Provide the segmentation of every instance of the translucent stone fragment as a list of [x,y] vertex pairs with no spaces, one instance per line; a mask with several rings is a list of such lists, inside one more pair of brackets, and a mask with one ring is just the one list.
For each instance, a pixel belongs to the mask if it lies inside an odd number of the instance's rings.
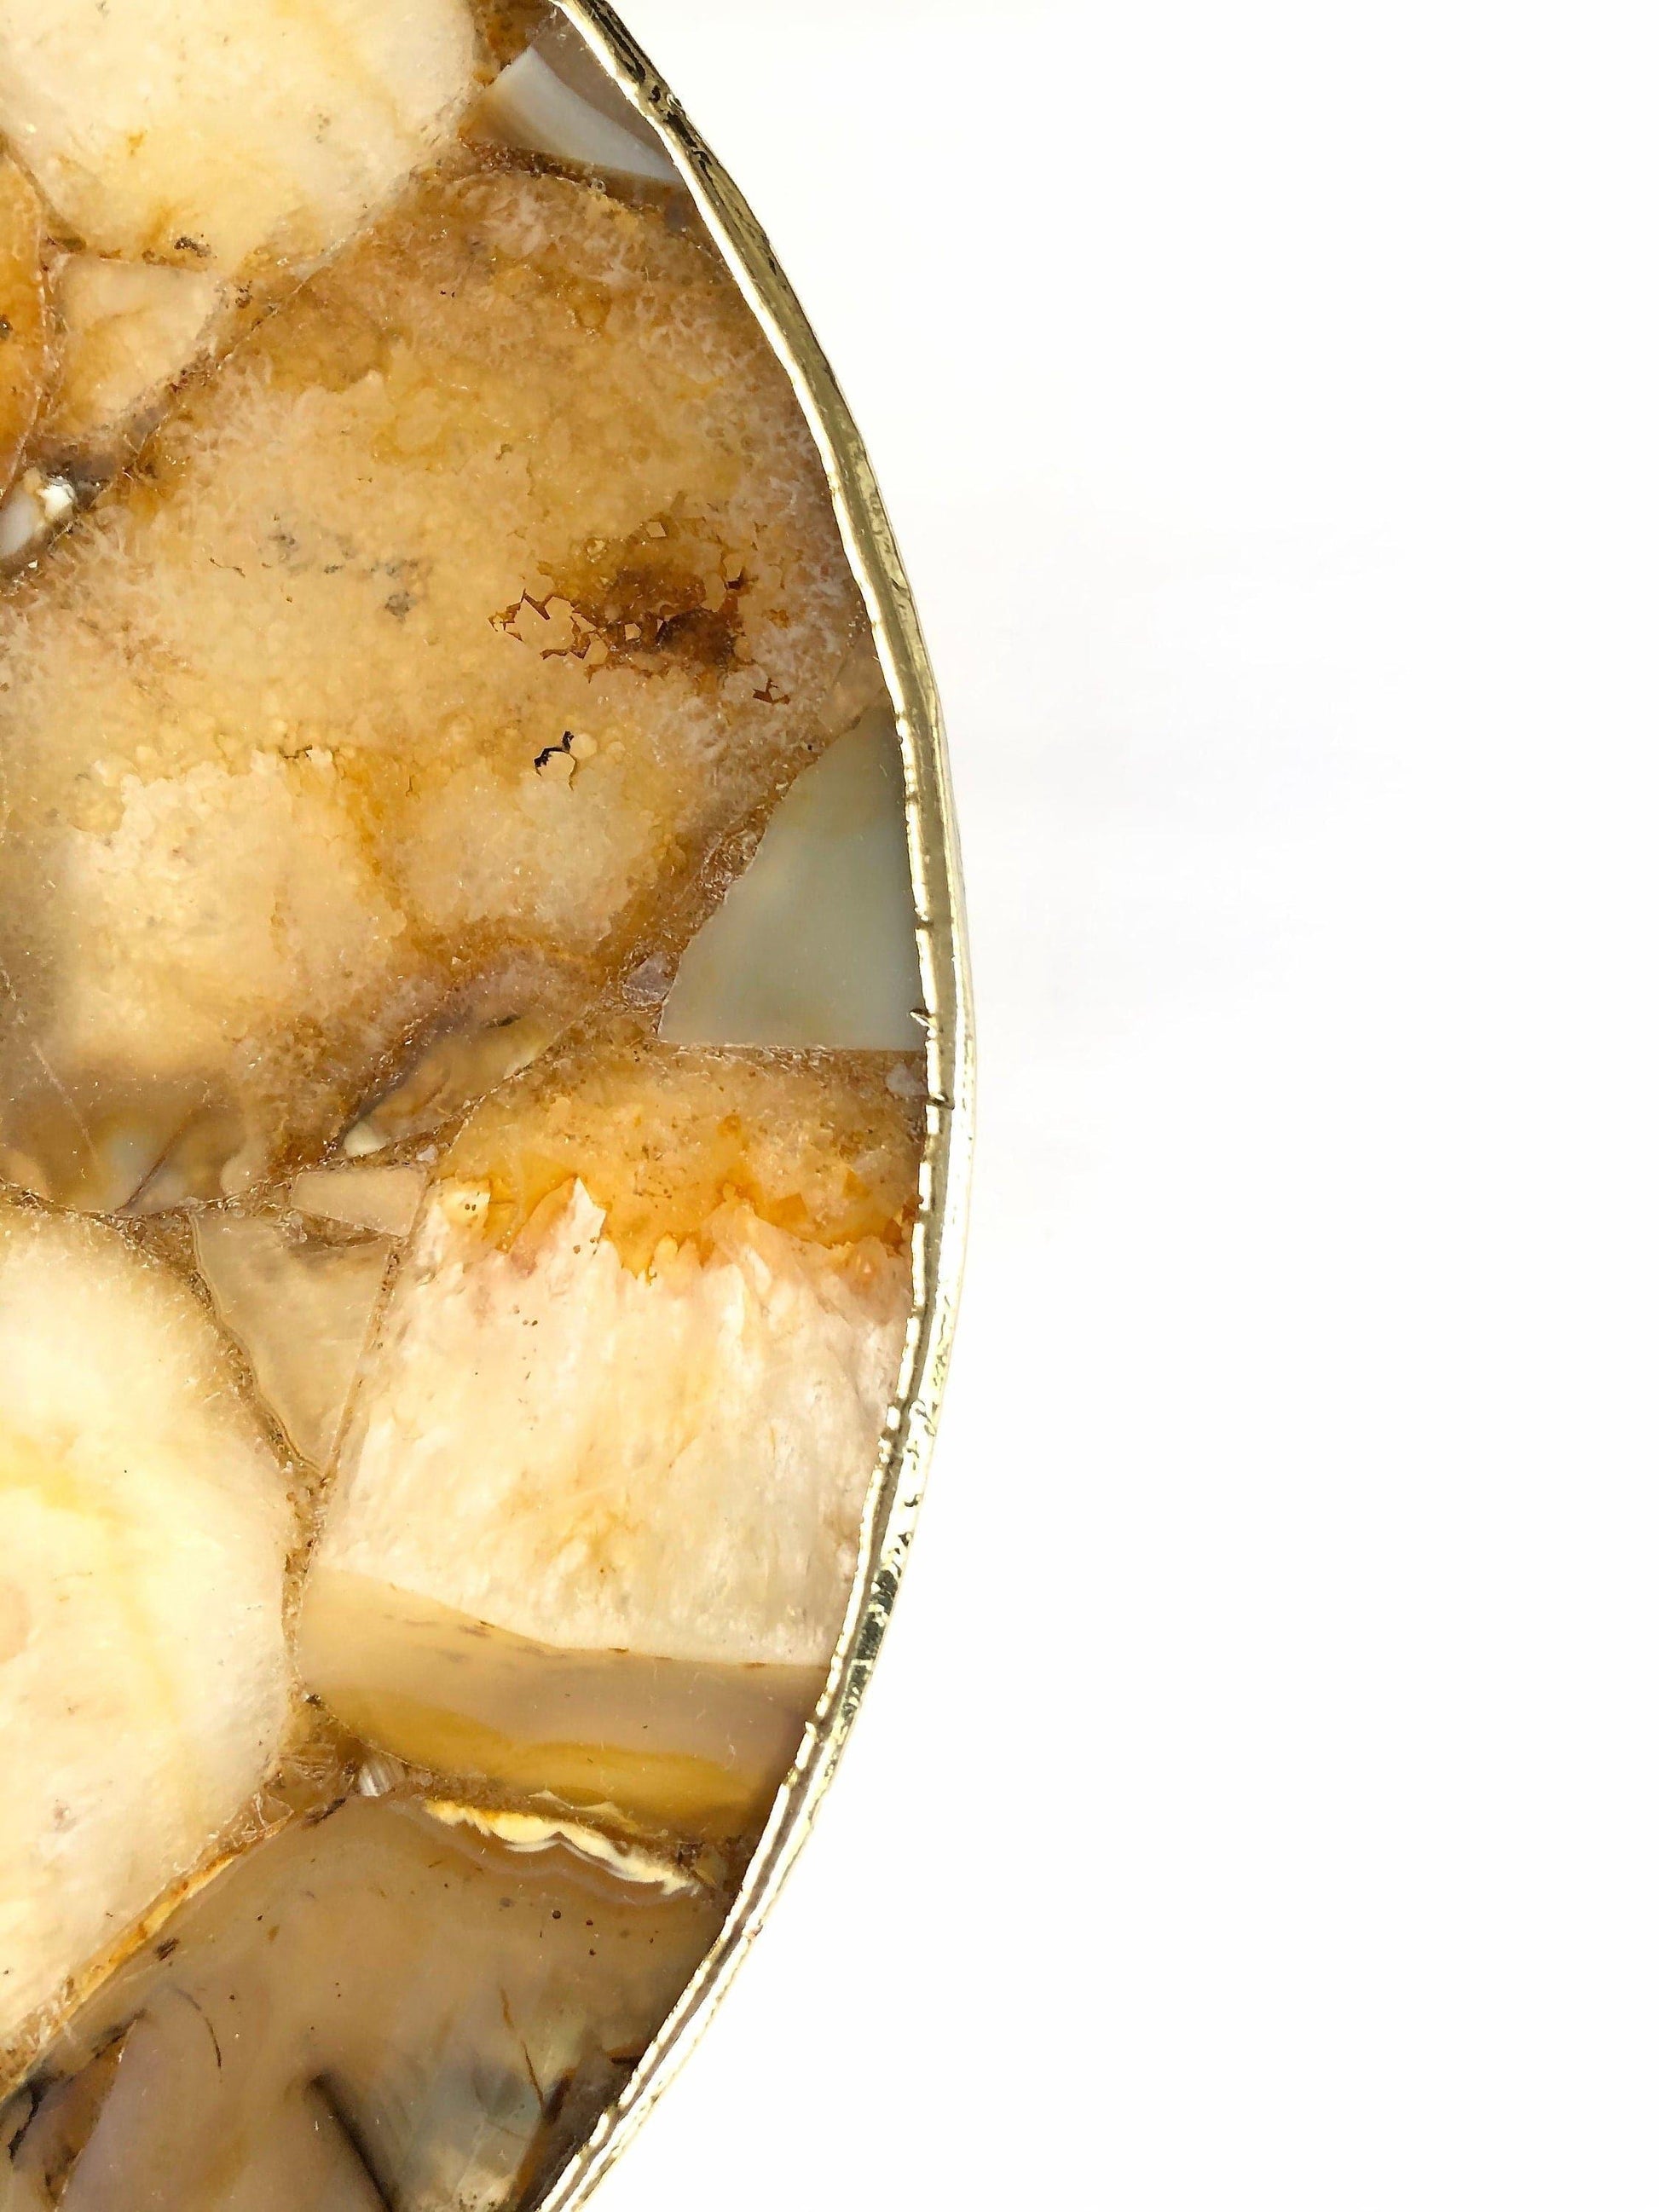
[[878,708],[799,777],[774,816],[754,861],[687,950],[664,1010],[660,1034],[676,1043],[915,1049],[921,991],[905,821],[902,763],[890,716]]
[[[179,2067],[179,2031],[191,2036],[169,1989],[154,2017],[143,2014],[116,2031],[109,2044],[82,2069],[45,2084],[38,2106],[23,2114],[9,2172],[0,2168],[0,2207],[6,2212],[48,2212],[58,2205],[122,2202],[116,2177],[109,2172],[112,2148],[127,2152],[125,2122],[169,2096],[168,2073],[196,2074],[202,2065]],[[302,2205],[307,2212],[385,2212],[385,2199],[321,2086],[307,2081],[261,2112],[257,2134],[236,2142],[221,2165],[225,2190],[214,2198],[215,2212],[276,2212]],[[222,2045],[210,2063],[221,2071]]]
[[0,1216],[0,2053],[32,2014],[118,1944],[129,1926],[210,1851],[259,1783],[277,1747],[287,1715],[290,1674],[283,1636],[283,1571],[295,1527],[283,1480],[204,1314],[183,1286],[106,1228],[3,1206]]
[[132,2038],[131,2027],[116,2031],[87,2063],[66,2076],[48,2076],[14,2098],[0,2113],[0,2147],[4,2148],[9,2168],[0,2168],[0,2202],[9,2212],[45,2212],[61,2199],[65,2185],[99,2119]]
[[532,1064],[556,1042],[560,1028],[552,1019],[530,1015],[465,1028],[435,1039],[419,1056],[405,1078],[347,1131],[340,1149],[348,1158],[362,1159],[391,1146],[439,1130],[469,1105]]
[[221,0],[55,0],[45,9],[25,0],[0,0],[0,126],[58,212],[96,252],[233,271],[255,252],[307,261],[324,255],[353,233],[416,165],[433,154],[475,88],[476,33],[462,0],[243,0],[229,26]]
[[33,466],[23,471],[3,501],[0,501],[0,570],[9,569],[26,562],[42,549],[73,511],[76,501],[73,484],[46,476]]
[[516,1854],[471,1830],[441,1826],[407,1803],[357,1800],[313,1826],[296,1826],[262,1844],[173,1916],[165,1934],[101,1990],[46,2056],[0,2178],[0,2212],[37,2212],[39,2177],[49,2173],[61,2212],[501,2212],[553,2175],[632,2070],[718,1929],[722,1900],[693,1884],[672,1897],[608,1875],[562,1847]]
[[545,33],[550,20],[550,0],[472,0],[474,12],[486,50],[496,64],[504,66],[517,58],[533,40]]
[[278,1220],[222,1212],[198,1215],[192,1224],[198,1261],[226,1327],[247,1352],[262,1394],[299,1454],[319,1468],[329,1465],[385,1280],[392,1244],[381,1237],[338,1246],[291,1234]]
[[532,46],[501,71],[481,104],[480,119],[487,129],[508,144],[611,173],[667,184],[678,181],[672,163],[635,122],[632,128],[584,100]]
[[290,1191],[292,1204],[303,1214],[401,1240],[414,1228],[427,1180],[419,1167],[366,1165],[310,1170],[295,1178]]
[[60,375],[42,431],[50,445],[102,457],[123,437],[136,441],[169,385],[185,371],[202,349],[222,295],[221,284],[211,276],[190,269],[115,261],[85,253],[67,256],[55,279],[54,301],[62,329]]
[[636,1045],[538,1069],[482,1108],[444,1159],[358,1393],[301,1621],[301,1668],[347,1726],[405,1758],[703,1835],[733,1834],[753,1819],[787,1766],[832,1654],[851,1583],[861,1516],[910,1308],[907,1224],[915,1203],[918,1132],[878,1060],[703,1054]]
[[527,1812],[439,1798],[422,1799],[422,1811],[446,1826],[471,1828],[505,1844],[508,1850],[518,1854],[544,1851],[555,1843],[563,1843],[581,1859],[633,1885],[642,1884],[667,1898],[694,1895],[705,1885],[681,1863],[684,1854],[652,1849],[635,1839],[619,1838],[554,1809]]
[[[823,1683],[823,1665],[695,1662],[625,1650],[562,1650],[491,1625],[480,1613],[433,1602],[381,1577],[320,1565],[312,1571],[301,1624],[301,1660],[308,1678],[349,1729],[434,1771],[479,1777],[522,1795],[551,1794],[561,1804],[618,1812],[684,1834],[725,1836],[742,1832],[789,1765]],[[488,1595],[471,1606],[522,1611]]]
[[554,176],[493,167],[429,179],[260,324],[154,436],[143,471],[114,485],[0,605],[9,819],[0,867],[0,953],[14,993],[0,1048],[0,1173],[61,1201],[100,1209],[241,1194],[322,1146],[429,1050],[532,1014],[553,1036],[695,896],[726,840],[772,802],[819,741],[820,715],[860,617],[815,457],[783,376],[724,274],[663,218]]

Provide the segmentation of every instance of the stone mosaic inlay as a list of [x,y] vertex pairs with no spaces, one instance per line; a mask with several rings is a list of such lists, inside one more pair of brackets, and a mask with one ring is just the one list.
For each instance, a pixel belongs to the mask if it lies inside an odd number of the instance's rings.
[[915,1312],[929,1091],[902,762],[887,684],[816,442],[791,382],[659,139],[561,15],[477,0],[0,0],[0,2212],[504,2212],[539,2201],[623,2089],[718,1936],[829,1679]]

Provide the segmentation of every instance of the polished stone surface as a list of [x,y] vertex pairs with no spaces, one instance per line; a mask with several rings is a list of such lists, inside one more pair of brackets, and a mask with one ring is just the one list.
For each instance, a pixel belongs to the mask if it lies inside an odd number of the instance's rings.
[[209,0],[0,0],[0,2212],[258,2212],[283,2206],[501,2212],[545,2187],[628,2079],[712,1942],[829,1678],[912,1325],[926,1084],[901,745],[823,471],[789,384],[653,137],[563,26],[529,7],[436,0],[241,0],[231,31]]

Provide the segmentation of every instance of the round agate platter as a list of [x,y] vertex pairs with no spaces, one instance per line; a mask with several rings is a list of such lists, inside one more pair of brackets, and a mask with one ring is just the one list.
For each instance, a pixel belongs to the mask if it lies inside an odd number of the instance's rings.
[[865,455],[830,373],[754,217],[618,20],[592,0],[0,0],[0,2212],[537,2212],[582,2201],[640,2124],[732,1976],[807,1831],[871,1677],[913,1531],[961,1269],[971,1042],[951,815],[938,707],[911,600]]

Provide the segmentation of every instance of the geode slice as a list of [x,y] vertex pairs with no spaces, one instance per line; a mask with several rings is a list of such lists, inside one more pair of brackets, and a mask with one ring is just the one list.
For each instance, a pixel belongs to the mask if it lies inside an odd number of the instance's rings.
[[504,2208],[540,2201],[613,2106],[719,1936],[781,1788],[801,1776],[898,1431],[893,1406],[936,1284],[940,1046],[918,960],[904,752],[814,431],[687,185],[592,11],[446,0],[0,0],[0,2212]]

